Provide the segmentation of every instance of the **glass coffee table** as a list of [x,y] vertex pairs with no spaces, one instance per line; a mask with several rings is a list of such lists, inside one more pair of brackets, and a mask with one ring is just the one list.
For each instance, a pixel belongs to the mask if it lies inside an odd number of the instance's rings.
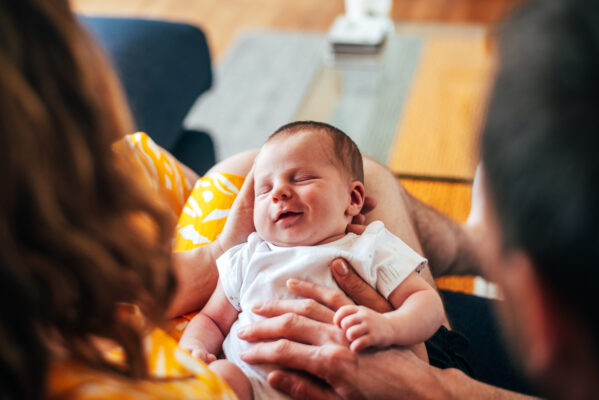
[[474,173],[479,122],[482,115],[492,58],[485,26],[399,23],[378,54],[369,57],[348,55],[335,58],[330,53],[325,34],[311,32],[251,32],[241,35],[217,68],[213,93],[201,97],[186,119],[186,127],[206,130],[213,136],[219,160],[247,148],[258,148],[277,127],[293,120],[315,120],[328,122],[342,129],[356,141],[363,153],[386,165],[399,176],[462,182],[470,181]]
[[389,167],[397,176],[463,182],[472,180],[476,164],[478,131],[485,101],[492,62],[492,56],[486,28],[481,26],[398,24],[396,31],[387,41],[378,55],[333,55],[329,50],[324,54],[322,64],[295,117],[299,120],[310,119],[327,121],[349,133],[364,153]]

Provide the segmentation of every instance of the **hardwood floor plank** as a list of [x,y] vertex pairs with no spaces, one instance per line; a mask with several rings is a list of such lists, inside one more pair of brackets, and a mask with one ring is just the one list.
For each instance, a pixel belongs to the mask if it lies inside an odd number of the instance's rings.
[[401,179],[400,181],[408,191],[414,196],[444,214],[459,222],[464,222],[468,217],[470,210],[472,189],[471,184],[438,182],[407,179]]
[[417,1],[411,0],[394,0],[392,12],[394,19],[416,21],[428,21],[464,23],[476,23],[491,24],[497,22],[511,11],[515,7],[524,0],[421,0]]
[[487,49],[485,32],[481,31],[468,36],[459,33],[455,35],[445,34],[430,39],[421,57],[420,66],[405,108],[390,158],[389,166],[393,172],[418,175],[472,178],[477,162],[477,141],[479,128],[485,102],[492,61]]

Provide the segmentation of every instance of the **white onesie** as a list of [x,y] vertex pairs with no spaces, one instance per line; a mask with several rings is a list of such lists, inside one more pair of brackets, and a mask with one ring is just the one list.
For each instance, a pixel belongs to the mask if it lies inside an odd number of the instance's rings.
[[265,241],[255,232],[250,235],[247,242],[232,248],[220,257],[217,261],[221,284],[230,303],[240,312],[223,344],[223,350],[227,359],[240,367],[252,383],[255,399],[288,399],[285,395],[269,386],[265,377],[274,368],[263,365],[251,365],[241,361],[240,354],[250,347],[249,343],[238,338],[237,333],[238,329],[265,318],[251,312],[251,308],[254,304],[267,300],[297,298],[286,288],[286,281],[291,278],[309,281],[328,287],[337,287],[330,271],[330,262],[337,257],[342,257],[349,261],[363,279],[387,298],[394,289],[413,271],[420,272],[425,266],[427,261],[398,238],[386,230],[382,222],[376,221],[369,224],[362,236],[351,233],[334,242],[313,246],[279,247]]

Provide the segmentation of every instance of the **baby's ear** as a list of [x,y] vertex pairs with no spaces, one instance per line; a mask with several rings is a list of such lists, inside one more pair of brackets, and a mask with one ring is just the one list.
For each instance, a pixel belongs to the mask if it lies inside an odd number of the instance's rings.
[[365,196],[365,189],[363,184],[359,181],[355,180],[350,183],[350,201],[348,206],[346,210],[346,214],[353,217],[359,214],[364,204]]

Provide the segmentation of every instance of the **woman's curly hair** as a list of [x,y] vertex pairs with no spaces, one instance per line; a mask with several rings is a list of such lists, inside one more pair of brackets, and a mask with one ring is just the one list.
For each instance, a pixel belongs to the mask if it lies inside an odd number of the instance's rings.
[[[118,307],[121,302],[138,304],[151,323],[160,322],[174,290],[175,280],[170,265],[170,244],[173,222],[161,206],[133,179],[130,167],[111,150],[112,143],[132,131],[131,118],[122,93],[110,66],[71,11],[67,0],[0,0],[0,239],[0,343],[0,398],[39,398],[44,396],[44,383],[51,358],[50,345],[58,345],[68,356],[95,368],[110,369],[134,378],[145,376],[147,371],[142,348],[142,332],[119,316]],[[106,362],[93,344],[94,337],[108,338],[123,347],[126,358],[124,365],[117,367]]]

